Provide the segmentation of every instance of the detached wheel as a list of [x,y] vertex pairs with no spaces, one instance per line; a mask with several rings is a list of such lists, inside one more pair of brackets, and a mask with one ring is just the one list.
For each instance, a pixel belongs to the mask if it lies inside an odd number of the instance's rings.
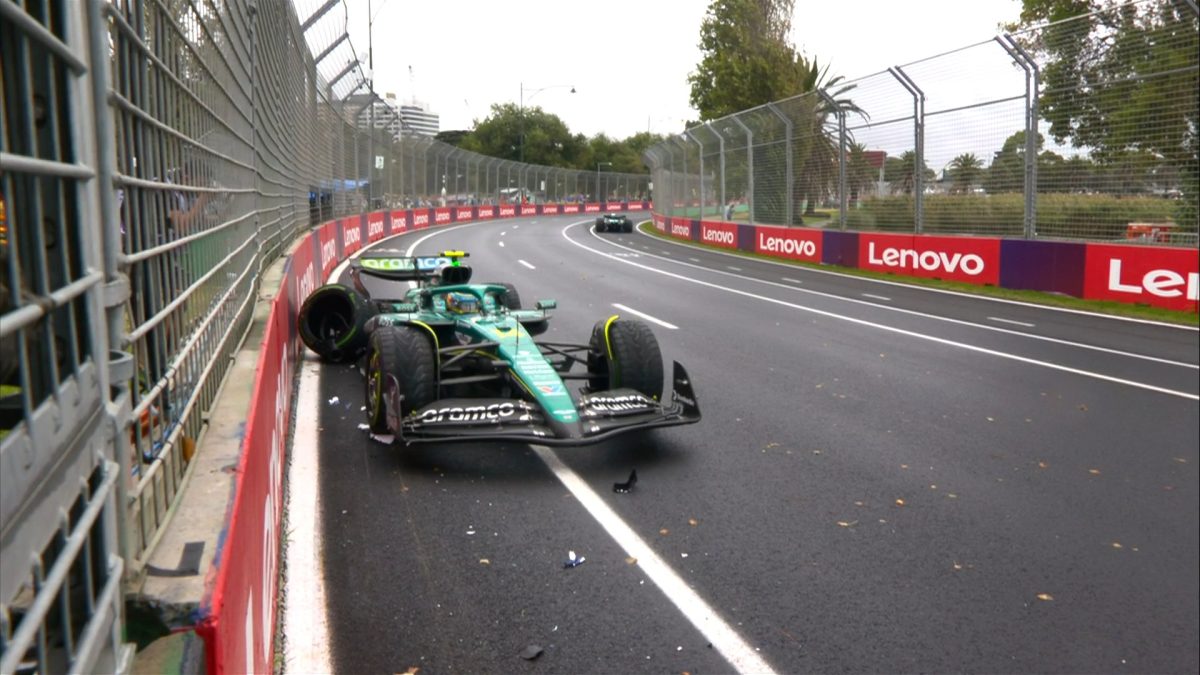
[[371,335],[367,353],[366,400],[368,424],[372,433],[389,433],[385,397],[386,375],[392,375],[397,379],[402,397],[401,415],[405,416],[437,400],[437,385],[435,355],[429,337],[416,328],[408,326],[378,327]]
[[298,313],[298,331],[302,341],[325,361],[337,363],[351,361],[357,358],[367,346],[368,338],[365,331],[366,322],[376,313],[370,302],[354,288],[338,284],[327,284],[312,292],[304,301]]
[[657,401],[662,399],[664,377],[661,352],[655,336],[647,324],[640,321],[615,317],[595,323],[589,343],[588,366],[592,391],[620,388],[631,388]]

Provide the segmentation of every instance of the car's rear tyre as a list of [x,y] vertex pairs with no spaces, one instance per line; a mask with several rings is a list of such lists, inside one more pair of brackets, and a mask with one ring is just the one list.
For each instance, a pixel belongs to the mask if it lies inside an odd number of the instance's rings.
[[587,362],[592,391],[620,388],[631,388],[655,400],[661,400],[664,380],[661,351],[654,335],[649,326],[639,320],[613,318],[596,322],[591,335]]
[[400,416],[405,416],[437,399],[437,369],[433,347],[430,338],[419,329],[411,326],[384,326],[372,332],[367,353],[366,402],[368,425],[373,433],[389,433],[385,396],[387,381],[386,374],[396,377],[402,397]]
[[487,285],[503,286],[505,289],[503,299],[505,307],[510,310],[520,310],[522,306],[519,293],[513,284],[505,282],[487,282]]
[[298,332],[304,344],[315,352],[325,361],[339,363],[356,359],[367,346],[368,337],[365,330],[366,322],[377,313],[368,300],[355,289],[339,284],[326,284],[312,292],[304,301],[298,313]]

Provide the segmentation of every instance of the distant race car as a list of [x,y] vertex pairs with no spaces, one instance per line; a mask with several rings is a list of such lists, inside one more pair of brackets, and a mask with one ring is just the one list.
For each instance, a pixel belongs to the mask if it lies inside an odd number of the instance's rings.
[[606,213],[595,220],[595,231],[600,232],[613,231],[630,233],[633,229],[633,223],[626,215],[618,213]]
[[[632,431],[698,422],[701,416],[689,375],[682,365],[674,361],[669,401],[664,396],[663,362],[657,340],[646,323],[613,315],[595,323],[588,345],[533,341],[533,336],[545,332],[555,300],[540,300],[532,310],[522,309],[517,289],[508,283],[470,284],[471,268],[460,263],[466,252],[447,251],[438,256],[401,257],[366,254],[350,264],[354,287],[336,284],[323,285],[306,298],[297,317],[302,341],[326,361],[351,362],[364,358],[366,419],[372,433],[393,434],[398,443],[509,441],[554,445],[584,445]],[[379,299],[368,292],[367,284],[399,290]],[[416,282],[414,289],[395,282]]]

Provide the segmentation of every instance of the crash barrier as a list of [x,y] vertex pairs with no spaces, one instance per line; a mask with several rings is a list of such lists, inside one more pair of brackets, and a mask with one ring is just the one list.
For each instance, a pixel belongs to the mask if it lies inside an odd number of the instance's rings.
[[[653,176],[654,200],[665,215],[706,220],[735,220],[762,225],[812,226],[822,222],[830,229],[1098,241],[1141,239],[1164,245],[1196,247],[1200,216],[1200,171],[1194,139],[1200,69],[1200,22],[1195,1],[1137,0],[1071,4],[1099,8],[1097,12],[993,37],[901,65],[886,64],[887,39],[871,44],[881,60],[869,74],[827,71],[815,90],[695,125],[648,148],[644,156]],[[890,40],[907,42],[909,36],[895,33]]]
[[[393,104],[372,93],[348,32],[343,2],[223,0],[0,0],[0,301],[0,672],[128,671],[134,636],[124,628],[125,602],[142,591],[152,554],[168,530],[197,462],[193,461],[234,356],[250,328],[261,272],[297,237],[322,222],[391,205],[470,204],[414,211],[411,217],[451,222],[486,203],[644,198],[649,192],[649,176],[596,170],[559,169],[482,156],[413,132]],[[597,208],[565,204],[559,212]]]
[[229,504],[221,546],[213,562],[215,573],[200,604],[195,632],[203,638],[209,674],[267,672],[272,670],[283,499],[282,477],[286,459],[294,377],[304,348],[298,336],[297,313],[305,298],[328,279],[338,264],[369,244],[403,232],[460,223],[525,216],[650,210],[649,202],[538,204],[427,208],[382,211],[328,221],[304,236],[286,263],[281,288],[272,302],[261,343],[234,491]]
[[717,247],[790,260],[870,270],[905,276],[940,279],[1020,290],[1031,290],[1063,294],[1081,298],[1150,305],[1175,310],[1197,312],[1200,293],[1200,250],[1169,247],[975,237],[838,231],[810,228],[788,228],[682,218],[654,213],[653,226],[664,235]]

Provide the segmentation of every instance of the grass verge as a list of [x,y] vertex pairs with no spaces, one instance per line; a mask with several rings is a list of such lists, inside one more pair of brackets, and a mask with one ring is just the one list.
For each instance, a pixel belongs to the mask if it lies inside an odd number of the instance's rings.
[[818,269],[823,271],[914,286],[956,291],[974,295],[1091,312],[1189,326],[1200,326],[1200,314],[1170,310],[1146,305],[1108,301],[1087,300],[1054,293],[1010,289],[957,282],[904,276],[859,269],[795,261],[689,241],[684,241],[664,234],[655,229],[651,221],[643,221],[636,226],[643,232],[667,241],[716,251],[745,258],[765,260],[798,268]]

